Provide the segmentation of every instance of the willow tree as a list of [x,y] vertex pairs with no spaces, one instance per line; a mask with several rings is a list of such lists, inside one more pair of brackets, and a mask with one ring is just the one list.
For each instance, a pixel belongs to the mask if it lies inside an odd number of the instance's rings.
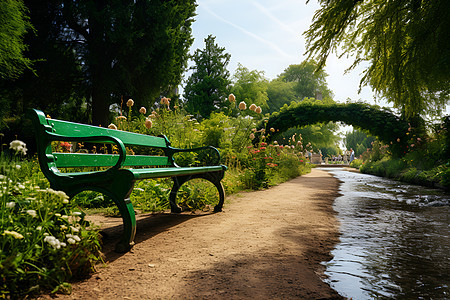
[[25,68],[30,68],[31,62],[29,58],[25,57],[24,53],[27,48],[23,41],[24,36],[31,27],[27,14],[27,10],[22,1],[12,0],[2,0],[0,4],[0,79],[16,78],[22,73]]
[[[307,51],[311,57],[316,57],[319,63],[319,67],[323,67],[329,54],[334,51],[341,55],[353,54],[354,61],[349,70],[366,60],[370,65],[363,73],[359,87],[368,84],[381,96],[394,104],[407,117],[429,113],[439,113],[445,104],[449,103],[450,51],[450,1],[446,0],[343,0],[339,1],[319,0],[321,7],[315,14],[313,23],[305,33],[307,40]],[[342,46],[342,54],[337,50]]]

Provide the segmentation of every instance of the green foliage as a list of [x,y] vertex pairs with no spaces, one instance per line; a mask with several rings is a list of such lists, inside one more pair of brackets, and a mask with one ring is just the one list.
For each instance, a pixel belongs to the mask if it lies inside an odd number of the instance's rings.
[[268,128],[273,128],[282,132],[287,130],[292,127],[297,126],[301,127],[310,124],[333,121],[341,121],[347,124],[366,130],[372,135],[377,137],[390,146],[390,151],[395,155],[400,157],[407,148],[409,124],[386,109],[381,109],[377,106],[361,103],[337,104],[333,103],[325,104],[319,101],[314,102],[310,101],[305,101],[301,103],[293,103],[288,107],[283,107],[280,112],[273,113],[269,119],[267,125]]
[[21,0],[3,0],[0,4],[0,79],[6,79],[17,78],[23,71],[23,70],[31,67],[31,60],[23,55],[27,48],[23,41],[24,35],[32,28],[27,13],[27,9]]
[[195,64],[192,68],[193,72],[187,81],[184,92],[184,97],[186,100],[185,109],[192,114],[197,115],[204,118],[208,118],[211,112],[216,111],[221,108],[225,107],[227,97],[229,93],[230,76],[229,72],[226,68],[230,60],[230,54],[226,53],[224,48],[215,43],[215,36],[209,35],[205,40],[205,46],[204,50],[197,49],[192,58]]
[[323,97],[318,100],[320,100],[333,97],[331,90],[328,87],[326,81],[327,74],[322,70],[317,70],[318,66],[316,62],[312,60],[304,60],[301,64],[295,65],[291,65],[279,75],[279,79],[285,82],[294,82],[293,89],[295,93],[295,97],[300,100],[307,98],[317,98],[318,92]]
[[355,159],[351,162],[350,163],[350,167],[356,168],[358,169],[362,166],[363,162],[361,159]]
[[374,142],[374,146],[372,150],[367,151],[362,155],[364,163],[360,168],[361,172],[394,178],[408,182],[430,186],[440,185],[449,188],[449,170],[450,162],[447,155],[441,150],[445,147],[445,137],[448,133],[448,129],[445,126],[445,122],[434,127],[434,131],[429,133],[429,137],[424,138],[416,137],[408,131],[408,146],[403,157],[399,158],[391,158],[387,150],[388,146],[381,146],[378,142]]
[[359,157],[366,149],[371,148],[372,148],[372,144],[376,139],[375,137],[369,136],[364,132],[359,130],[354,130],[351,132],[346,133],[344,140],[344,142],[346,149],[353,149],[355,152],[355,157]]
[[379,94],[399,108],[409,117],[419,114],[440,112],[449,99],[450,52],[448,47],[450,22],[450,3],[446,0],[435,0],[417,1],[413,0],[377,1],[333,1],[321,0],[321,6],[314,18],[314,22],[306,33],[309,56],[316,56],[319,61],[319,68],[323,67],[329,54],[343,45],[343,55],[353,54],[356,58],[350,69],[364,61],[370,61],[369,67],[364,72],[359,86],[370,84]]
[[[233,85],[231,91],[235,96],[238,102],[244,101],[249,108],[251,104],[254,104],[261,107],[263,111],[267,111],[268,107],[267,103],[268,99],[267,91],[268,81],[264,76],[264,72],[255,70],[250,71],[249,69],[245,67],[238,63],[238,67],[233,77]],[[254,115],[256,115],[256,112],[246,111]]]
[[[133,97],[137,105],[154,105],[160,94],[173,89],[181,82],[181,77],[187,66],[189,48],[193,41],[191,29],[196,5],[194,0],[170,1],[158,1],[154,0],[130,2],[118,1],[95,2],[95,6],[91,1],[36,1],[26,0],[32,22],[36,30],[36,35],[29,35],[25,41],[30,45],[28,54],[36,61],[36,74],[28,72],[18,81],[2,83],[8,95],[8,102],[17,103],[19,108],[32,107],[40,108],[56,117],[61,117],[60,112],[68,111],[77,113],[71,107],[79,107],[83,100],[87,103],[88,115],[92,112],[92,120],[94,124],[108,125],[110,103],[117,102],[123,95],[126,99]],[[73,114],[69,120],[79,120],[79,114]],[[74,101],[77,105],[66,106]],[[88,120],[86,115],[82,120]]]
[[86,276],[93,272],[95,263],[100,260],[100,249],[99,236],[95,230],[87,229],[88,224],[84,219],[85,214],[63,193],[44,187],[48,185],[43,175],[36,172],[28,173],[36,168],[36,162],[16,161],[2,155],[0,159],[1,170],[0,179],[0,233],[2,237],[0,241],[0,298],[20,298],[46,291],[61,292],[66,293],[70,292],[69,280]]
[[300,99],[297,99],[295,93],[294,88],[295,82],[286,82],[279,79],[275,79],[270,81],[267,87],[267,93],[268,99],[267,103],[269,108],[269,114],[280,110],[284,105],[288,105],[294,101],[300,101]]

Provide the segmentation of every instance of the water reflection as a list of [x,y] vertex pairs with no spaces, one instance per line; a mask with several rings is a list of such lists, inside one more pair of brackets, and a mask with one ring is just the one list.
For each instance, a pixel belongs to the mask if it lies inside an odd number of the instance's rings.
[[334,206],[341,224],[341,241],[333,252],[334,259],[326,264],[329,284],[342,295],[356,299],[392,298],[399,299],[450,299],[450,293],[450,238],[450,195],[438,190],[405,184],[374,176],[346,171],[342,169],[326,169],[341,181],[341,190],[342,196],[336,199]]

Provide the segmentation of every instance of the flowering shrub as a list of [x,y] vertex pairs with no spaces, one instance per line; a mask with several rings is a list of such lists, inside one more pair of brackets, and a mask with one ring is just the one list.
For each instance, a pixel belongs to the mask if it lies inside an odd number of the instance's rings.
[[2,172],[0,178],[0,298],[18,298],[45,290],[64,292],[70,292],[70,286],[67,282],[72,278],[87,275],[94,270],[94,263],[100,259],[100,246],[97,232],[86,228],[87,224],[84,219],[85,214],[69,200],[65,193],[46,188],[47,182],[42,176],[24,177],[19,174],[21,168],[28,168],[25,161],[19,163],[1,156],[0,161]]

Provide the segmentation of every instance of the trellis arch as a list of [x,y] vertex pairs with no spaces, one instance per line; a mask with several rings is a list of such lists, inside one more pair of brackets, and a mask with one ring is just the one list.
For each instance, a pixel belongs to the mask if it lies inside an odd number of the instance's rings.
[[377,137],[386,144],[390,145],[391,151],[395,154],[402,154],[407,144],[408,136],[408,122],[395,115],[388,109],[381,108],[377,106],[364,103],[328,104],[305,102],[294,103],[287,107],[282,108],[280,112],[273,113],[269,118],[266,125],[267,129],[273,128],[280,132],[284,132],[290,128],[298,126],[303,126],[322,122],[339,121],[367,131],[372,135]]

